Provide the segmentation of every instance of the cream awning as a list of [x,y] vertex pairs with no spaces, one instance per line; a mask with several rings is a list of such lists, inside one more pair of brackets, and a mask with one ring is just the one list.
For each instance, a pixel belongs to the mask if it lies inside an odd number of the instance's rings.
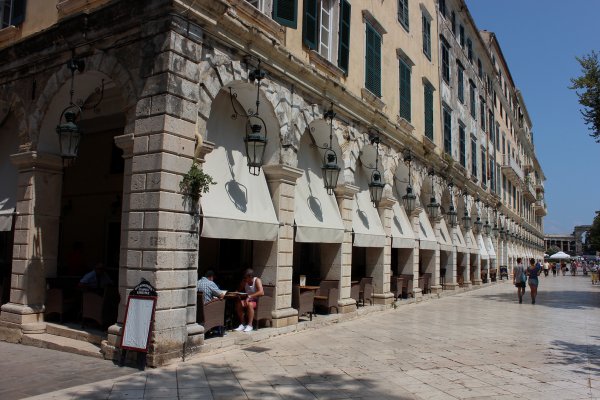
[[419,248],[427,250],[438,250],[439,248],[437,239],[433,229],[430,223],[427,213],[423,209],[419,214],[419,237],[420,243]]
[[488,259],[489,257],[489,255],[486,249],[486,247],[483,236],[480,234],[478,234],[477,237],[476,237],[479,248],[479,253],[481,258],[484,259]]
[[[304,171],[303,175],[296,181],[295,194],[295,212],[296,234],[295,238],[296,242],[329,243],[343,243],[344,227],[334,195],[329,195],[324,187],[321,170],[322,159],[317,151],[302,143],[301,148],[309,150],[298,154],[298,167]],[[308,135],[304,135],[303,140],[308,140]]]
[[373,205],[371,201],[368,189],[357,192],[354,198],[352,225],[354,233],[354,240],[353,245],[359,247],[385,247],[386,235],[377,210]]
[[453,250],[453,245],[451,236],[448,228],[444,218],[441,218],[439,224],[438,237],[438,243],[440,247],[440,250],[452,252]]
[[263,241],[273,241],[277,238],[279,224],[274,209],[263,170],[258,176],[250,175],[247,165],[247,160],[243,148],[243,141],[240,137],[228,141],[227,145],[217,147],[210,153],[206,155],[206,160],[203,166],[204,171],[213,177],[216,184],[210,186],[209,193],[203,194],[200,201],[203,215],[203,224],[201,236],[211,238],[254,240]]
[[14,213],[14,208],[1,209],[0,207],[0,232],[7,232],[12,230],[12,225]]
[[392,248],[409,248],[411,249],[415,247],[415,239],[413,229],[410,221],[403,207],[399,203],[395,203],[392,209],[393,211],[393,217],[391,225],[392,243]]
[[479,254],[479,247],[472,230],[470,228],[467,232],[466,238],[467,246],[470,251],[470,253],[475,254]]
[[460,227],[457,227],[455,230],[456,234],[453,237],[454,244],[457,248],[457,252],[465,253],[469,253],[469,250],[466,243],[465,238]]
[[496,255],[494,247],[493,242],[490,236],[486,236],[484,240],[485,240],[486,248],[488,254],[490,259],[496,259]]

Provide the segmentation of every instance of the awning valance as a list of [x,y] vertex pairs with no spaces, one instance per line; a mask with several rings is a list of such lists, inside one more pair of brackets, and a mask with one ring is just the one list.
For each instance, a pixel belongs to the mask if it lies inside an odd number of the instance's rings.
[[411,249],[415,247],[415,239],[412,225],[403,207],[402,207],[396,202],[392,208],[393,212],[393,217],[391,225],[392,243],[392,248],[409,248]]
[[419,248],[427,250],[435,250],[439,249],[439,247],[437,239],[426,212],[423,209],[419,214],[419,237],[420,243]]
[[496,259],[496,254],[493,243],[492,239],[490,236],[486,236],[484,240],[485,240],[486,248],[487,251],[490,259]]
[[203,214],[203,224],[201,236],[211,238],[254,240],[263,241],[273,241],[277,238],[279,224],[274,209],[263,170],[258,176],[250,174],[247,165],[247,159],[244,154],[242,137],[229,141],[227,147],[219,146],[210,153],[206,155],[203,170],[212,177],[216,184],[210,186],[209,192],[202,195],[200,200]]
[[469,253],[469,250],[466,243],[465,238],[460,227],[457,227],[455,230],[456,234],[453,236],[454,244],[457,248],[457,252],[465,253]]
[[450,252],[453,251],[453,245],[451,235],[448,228],[444,218],[441,218],[439,225],[439,230],[437,231],[438,235],[437,239],[441,250]]
[[308,146],[301,146],[307,151],[298,154],[298,167],[304,171],[303,175],[296,180],[295,195],[295,214],[296,232],[295,241],[300,242],[325,243],[342,243],[344,235],[344,227],[334,195],[329,195],[324,187],[321,170],[322,161],[318,152]]
[[468,249],[470,250],[470,253],[475,254],[479,254],[479,246],[471,229],[470,228],[467,232],[465,239],[466,239]]
[[352,226],[354,233],[354,240],[353,245],[359,247],[385,247],[386,235],[377,210],[373,205],[371,201],[368,189],[359,191],[355,196],[354,201],[352,219]]
[[12,230],[12,225],[14,213],[15,208],[9,208],[5,209],[0,209],[0,232],[7,232]]
[[479,251],[481,259],[488,259],[489,257],[489,255],[486,249],[486,247],[483,236],[480,234],[478,234],[476,238],[479,247]]

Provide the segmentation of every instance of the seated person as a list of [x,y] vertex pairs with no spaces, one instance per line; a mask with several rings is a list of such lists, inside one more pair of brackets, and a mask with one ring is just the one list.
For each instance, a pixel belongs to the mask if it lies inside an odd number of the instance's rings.
[[204,297],[203,296],[204,305],[216,299],[223,299],[226,291],[222,291],[214,281],[215,274],[212,270],[208,270],[205,274],[197,283],[197,292],[202,292]]
[[103,291],[107,287],[114,285],[112,281],[106,272],[103,263],[100,262],[95,265],[94,270],[88,273],[82,277],[78,285],[80,288],[85,289],[96,291]]
[[[238,290],[245,293],[236,304],[236,310],[241,324],[234,330],[238,331],[251,332],[253,328],[254,311],[257,305],[257,298],[264,295],[264,292],[261,280],[253,275],[254,273],[252,269],[247,269],[244,274],[244,278],[241,282]],[[244,312],[246,315],[246,319],[244,319]],[[247,324],[243,323],[247,320]]]

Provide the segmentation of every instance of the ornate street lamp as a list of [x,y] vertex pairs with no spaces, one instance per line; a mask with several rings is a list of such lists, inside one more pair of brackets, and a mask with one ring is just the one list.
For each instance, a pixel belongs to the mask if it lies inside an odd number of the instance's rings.
[[451,181],[448,186],[450,190],[450,203],[448,212],[446,214],[448,218],[449,225],[453,228],[457,226],[458,222],[458,217],[453,202],[454,196],[453,189],[454,185]]
[[495,207],[494,212],[494,226],[492,230],[492,237],[494,238],[498,238],[499,234],[498,221],[497,209]]
[[486,220],[484,225],[483,226],[483,231],[486,236],[489,236],[491,233],[492,228],[489,222],[489,209],[486,205]]
[[472,226],[472,220],[469,214],[468,209],[468,201],[467,203],[468,194],[465,190],[463,193],[464,199],[464,215],[462,218],[463,226],[465,230],[470,230]]
[[413,189],[411,185],[411,171],[412,155],[409,148],[407,149],[404,155],[404,162],[408,164],[409,171],[408,176],[408,185],[406,189],[406,194],[402,198],[403,203],[405,210],[408,215],[412,214],[416,207],[416,196],[413,192]]
[[59,123],[56,128],[59,139],[60,153],[62,158],[67,161],[75,159],[78,155],[80,142],[83,132],[76,123],[77,117],[81,118],[82,108],[73,102],[74,90],[74,81],[75,71],[83,72],[85,68],[85,64],[83,60],[73,58],[67,62],[67,66],[71,73],[70,97],[69,104],[61,113],[59,119]]
[[481,220],[480,215],[479,205],[480,201],[479,197],[477,197],[476,202],[476,206],[477,212],[478,214],[475,222],[473,226],[473,229],[475,234],[479,234],[482,230],[482,226],[483,224]]
[[376,161],[375,168],[371,175],[371,180],[369,184],[369,189],[371,200],[374,206],[377,207],[382,197],[383,191],[385,184],[382,180],[382,176],[378,169],[379,147],[380,140],[378,134],[373,134],[370,139],[372,144],[376,144]]
[[440,210],[440,204],[436,201],[435,197],[434,186],[434,181],[435,173],[434,169],[431,169],[428,174],[429,174],[431,181],[431,195],[429,204],[427,204],[427,211],[430,217],[430,218],[434,219],[438,218]]
[[259,116],[260,98],[260,88],[261,82],[266,76],[266,72],[260,68],[260,61],[259,59],[257,68],[249,73],[249,79],[253,82],[257,82],[256,86],[257,90],[256,95],[256,110],[248,113],[236,110],[234,99],[237,98],[237,93],[233,93],[233,89],[229,87],[232,106],[234,113],[231,118],[235,119],[240,115],[246,118],[246,132],[244,140],[245,144],[245,149],[247,160],[247,165],[251,174],[256,176],[260,174],[260,170],[264,162],[264,155],[268,141],[267,136],[267,127],[265,121]]
[[324,115],[325,118],[330,120],[330,124],[329,147],[326,148],[324,153],[322,169],[322,174],[324,182],[324,186],[328,194],[332,194],[337,185],[341,168],[337,165],[337,155],[333,149],[332,143],[333,131],[333,120],[336,114],[333,110],[333,103],[331,103],[331,108]]

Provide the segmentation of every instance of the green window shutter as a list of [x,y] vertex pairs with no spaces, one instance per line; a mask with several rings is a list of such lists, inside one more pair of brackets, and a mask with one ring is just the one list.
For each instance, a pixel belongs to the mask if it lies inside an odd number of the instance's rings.
[[400,116],[406,120],[410,122],[411,120],[411,70],[409,66],[402,60],[400,60]]
[[399,21],[403,27],[407,30],[409,30],[408,0],[398,0],[398,17]]
[[25,18],[26,4],[26,0],[14,0],[11,11],[11,19],[10,24],[16,26],[22,24]]
[[366,56],[365,69],[366,73],[365,80],[365,85],[367,89],[377,96],[381,98],[381,38],[379,34],[368,22],[366,25]]
[[433,88],[428,84],[424,84],[424,109],[425,129],[425,133],[426,137],[432,141],[434,140],[433,133]]
[[464,70],[461,64],[458,64],[457,69],[458,96],[458,100],[459,99],[461,103],[464,103]]
[[423,51],[429,60],[431,60],[431,26],[430,22],[424,14],[422,17],[422,29]]
[[452,154],[452,146],[451,123],[451,112],[444,107],[443,111],[444,133],[444,152],[450,155]]
[[273,0],[273,11],[272,15],[273,19],[281,25],[296,29],[297,27],[297,0]]
[[339,30],[338,60],[338,67],[344,71],[347,75],[349,66],[349,56],[350,28],[351,6],[348,0],[340,0],[340,7]]
[[319,2],[316,0],[304,0],[304,4],[303,11],[304,9],[303,26],[303,41],[306,46],[310,49],[317,49],[318,41],[318,22]]

